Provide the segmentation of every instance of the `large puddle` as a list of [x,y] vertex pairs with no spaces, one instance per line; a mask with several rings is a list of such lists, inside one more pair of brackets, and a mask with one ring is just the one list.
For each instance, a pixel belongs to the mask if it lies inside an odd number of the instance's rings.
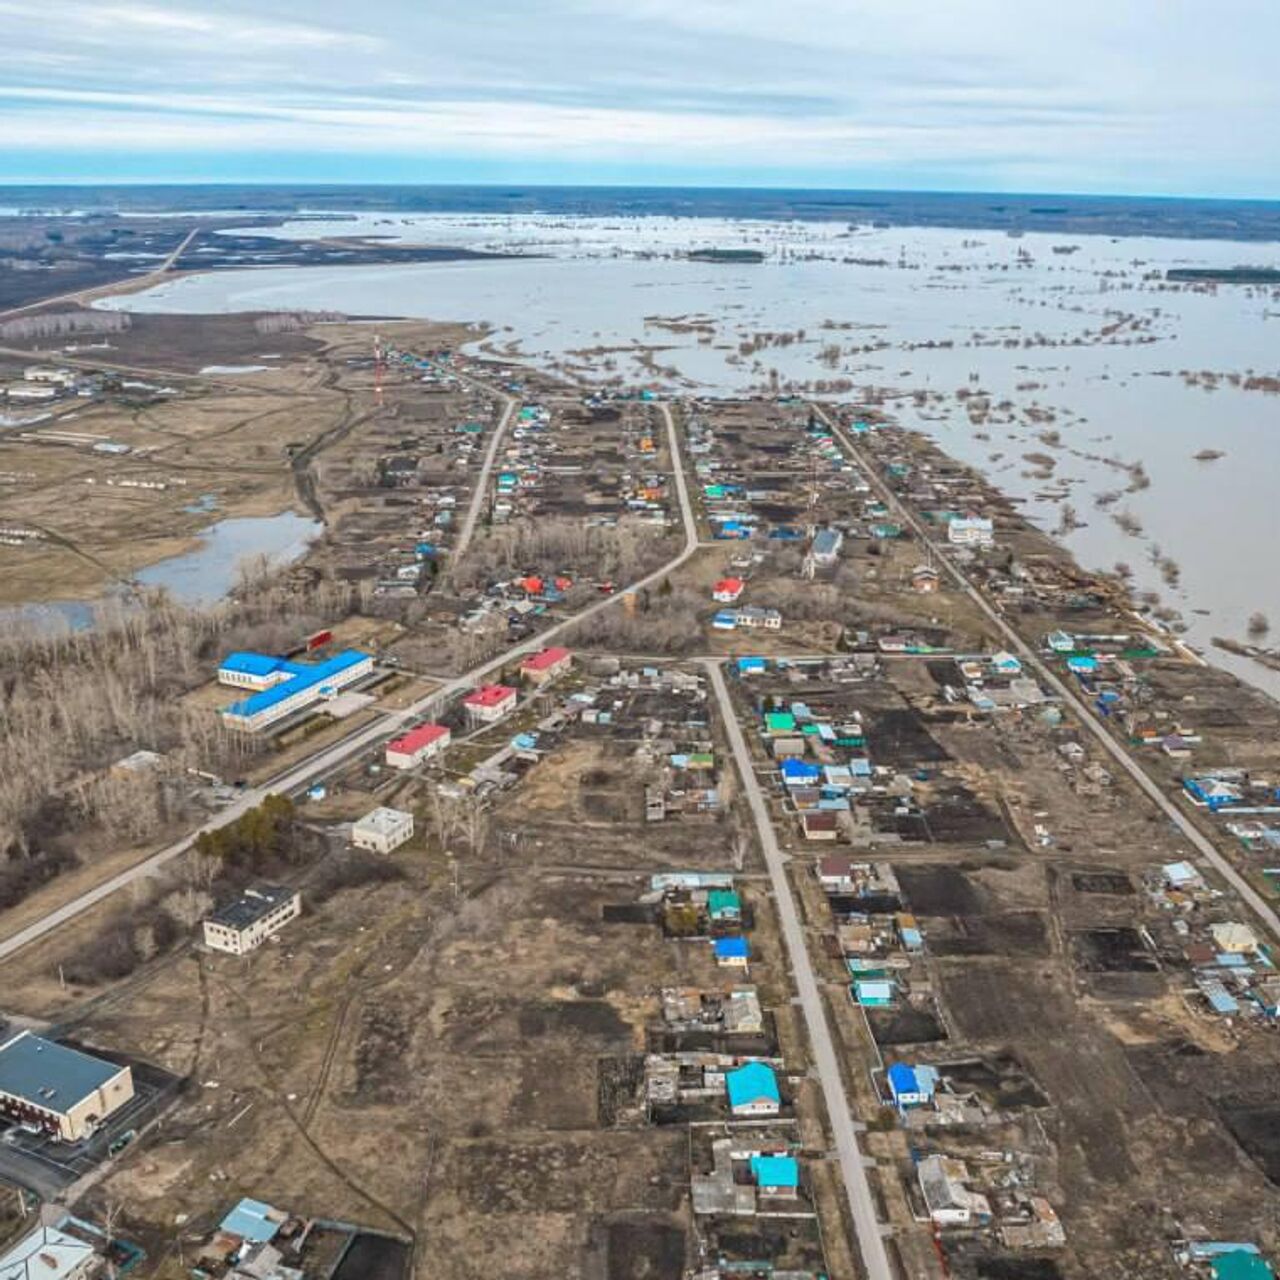
[[[133,579],[139,586],[165,589],[173,599],[188,605],[213,605],[234,590],[245,564],[260,556],[276,567],[299,559],[324,526],[319,522],[288,511],[271,517],[230,517],[207,527],[199,534],[200,545],[192,551],[164,559],[137,572]],[[0,607],[0,624],[23,622],[38,627],[77,630],[94,625],[100,602],[82,600]]]

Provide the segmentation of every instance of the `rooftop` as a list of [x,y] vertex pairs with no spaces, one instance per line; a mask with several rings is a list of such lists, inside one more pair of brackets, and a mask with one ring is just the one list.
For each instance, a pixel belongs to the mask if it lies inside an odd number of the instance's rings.
[[354,827],[364,831],[370,831],[379,834],[395,834],[405,822],[412,821],[412,814],[384,806],[379,806],[354,823]]
[[781,1187],[794,1188],[799,1186],[799,1164],[795,1157],[780,1155],[753,1155],[749,1163],[758,1185],[764,1187]]
[[[355,650],[346,650],[322,662],[310,664],[297,663],[280,659],[266,659],[275,664],[271,669],[289,672],[289,678],[233,704],[225,712],[238,716],[250,717],[267,709],[303,690],[322,685],[361,663],[371,661],[370,656]],[[234,655],[243,658],[262,656],[247,655]]]
[[208,920],[212,923],[239,930],[246,929],[294,897],[295,890],[279,886],[261,884],[247,888],[241,897],[216,909],[209,915]]
[[64,1112],[120,1074],[122,1067],[23,1030],[0,1046],[0,1091],[46,1110]]
[[760,1062],[749,1062],[725,1075],[726,1088],[730,1105],[734,1107],[766,1099],[780,1106],[781,1099],[775,1071],[768,1064]]
[[51,1280],[71,1274],[91,1257],[95,1251],[90,1245],[56,1228],[47,1226],[38,1228],[22,1238],[0,1257],[0,1280]]
[[416,727],[403,736],[390,742],[387,749],[403,753],[411,753],[435,741],[449,733],[449,729],[445,726],[434,723],[428,723]]
[[502,685],[485,685],[473,691],[464,698],[464,706],[492,707],[500,704],[507,699],[515,696],[516,690],[510,687]]
[[532,671],[538,671],[545,670],[563,661],[571,656],[569,649],[559,646],[551,646],[525,658],[521,665],[523,670]]

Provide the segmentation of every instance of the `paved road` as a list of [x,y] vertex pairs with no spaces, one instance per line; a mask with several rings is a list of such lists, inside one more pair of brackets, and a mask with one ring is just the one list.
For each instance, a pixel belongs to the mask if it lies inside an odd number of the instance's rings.
[[[448,701],[490,676],[515,659],[542,648],[571,627],[621,603],[622,594],[602,598],[581,611],[468,672],[449,681],[403,710],[386,713],[377,721],[324,748],[262,786],[245,791],[238,799],[195,831],[91,889],[0,942],[0,960],[54,930],[135,881],[154,874],[191,848],[199,834],[225,827],[272,793],[291,793],[338,768],[353,757],[402,731],[407,724],[433,715]],[[674,475],[686,542],[678,555],[633,585],[632,591],[654,586],[697,552],[699,543],[683,468],[675,466]],[[673,462],[680,459],[678,439],[669,409],[665,404],[658,406],[665,420]]]
[[784,856],[778,844],[766,801],[757,780],[752,759],[724,680],[720,662],[708,660],[705,664],[760,838],[779,915],[780,922],[831,1125],[850,1210],[868,1280],[893,1280],[893,1273],[884,1245],[882,1224],[878,1220],[867,1171],[858,1142],[825,1009],[808,952],[805,935],[786,874]]
[[921,520],[883,481],[873,463],[860,450],[853,438],[816,404],[814,410],[862,466],[871,485],[931,551],[936,561],[965,593],[1030,669],[1069,706],[1101,746],[1216,871],[1232,886],[1276,939],[1280,941],[1280,916],[1176,803],[1170,799],[1077,695],[1047,664],[976,587],[967,579],[942,546],[935,542]]
[[119,291],[127,285],[130,292],[159,283],[162,277],[172,270],[182,254],[199,233],[200,228],[193,228],[169,256],[153,271],[142,276],[134,276],[93,286],[65,294],[39,300],[0,312],[0,319],[6,319],[66,302],[84,302]]

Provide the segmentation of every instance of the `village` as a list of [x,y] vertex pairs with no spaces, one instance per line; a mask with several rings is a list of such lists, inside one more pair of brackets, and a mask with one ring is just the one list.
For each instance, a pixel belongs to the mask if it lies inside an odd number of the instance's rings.
[[326,534],[286,576],[342,585],[344,606],[313,628],[246,620],[214,635],[177,698],[208,736],[204,764],[157,741],[128,743],[105,772],[171,796],[172,825],[151,842],[155,868],[122,909],[103,892],[56,929],[39,926],[72,879],[54,878],[18,909],[35,931],[0,957],[9,973],[0,1061],[0,1176],[20,1190],[5,1266],[44,1265],[46,1274],[313,1280],[504,1274],[517,1250],[526,1275],[1063,1279],[1117,1269],[1127,1276],[1265,1280],[1275,1256],[1280,985],[1264,903],[1273,902],[1280,789],[1272,712],[1128,602],[1122,583],[1085,574],[986,484],[871,407],[606,394],[454,353],[442,335],[336,327],[323,356],[357,411],[326,447],[285,450],[288,483],[323,511]]

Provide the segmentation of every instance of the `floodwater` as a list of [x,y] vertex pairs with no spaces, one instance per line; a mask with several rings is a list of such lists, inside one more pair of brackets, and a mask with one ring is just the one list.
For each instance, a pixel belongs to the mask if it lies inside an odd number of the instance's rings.
[[200,534],[201,545],[192,551],[160,561],[139,571],[134,579],[141,586],[166,589],[174,599],[187,604],[210,604],[227,595],[236,584],[241,565],[253,556],[265,556],[272,565],[283,565],[300,558],[323,526],[318,522],[289,511],[274,516],[228,518],[211,525]]
[[[1178,266],[1280,266],[1280,246],[1269,244],[844,226],[840,224],[703,219],[450,215],[362,215],[333,224],[343,234],[545,255],[536,259],[342,268],[271,268],[190,276],[106,303],[121,309],[197,313],[298,308],[488,323],[492,348],[578,377],[711,395],[794,389],[859,400],[873,386],[902,423],[925,430],[953,455],[982,468],[1043,527],[1056,531],[1068,503],[1080,525],[1062,538],[1087,567],[1131,566],[1136,586],[1180,613],[1189,640],[1212,660],[1280,696],[1280,675],[1212,647],[1215,634],[1245,640],[1250,615],[1264,613],[1280,631],[1280,575],[1275,572],[1272,509],[1280,482],[1280,398],[1267,380],[1280,379],[1280,290],[1249,286],[1193,287],[1166,284],[1163,272]],[[691,263],[681,253],[711,248],[756,248],[766,259],[760,265]],[[311,220],[278,228],[281,236],[321,236],[325,224]],[[1054,459],[1050,475],[1027,452]],[[1210,462],[1193,456],[1206,448],[1223,454]],[[1150,483],[1133,482],[1137,463]]]
[[[225,597],[235,587],[242,563],[253,556],[265,556],[272,565],[284,565],[301,557],[314,537],[324,528],[321,523],[289,512],[267,517],[233,517],[216,522],[200,532],[200,545],[192,551],[164,559],[135,573],[134,580],[139,586],[166,589],[174,600],[190,605],[210,605]],[[73,600],[0,607],[0,626],[22,623],[44,631],[63,630],[76,631],[95,626],[99,601]]]

